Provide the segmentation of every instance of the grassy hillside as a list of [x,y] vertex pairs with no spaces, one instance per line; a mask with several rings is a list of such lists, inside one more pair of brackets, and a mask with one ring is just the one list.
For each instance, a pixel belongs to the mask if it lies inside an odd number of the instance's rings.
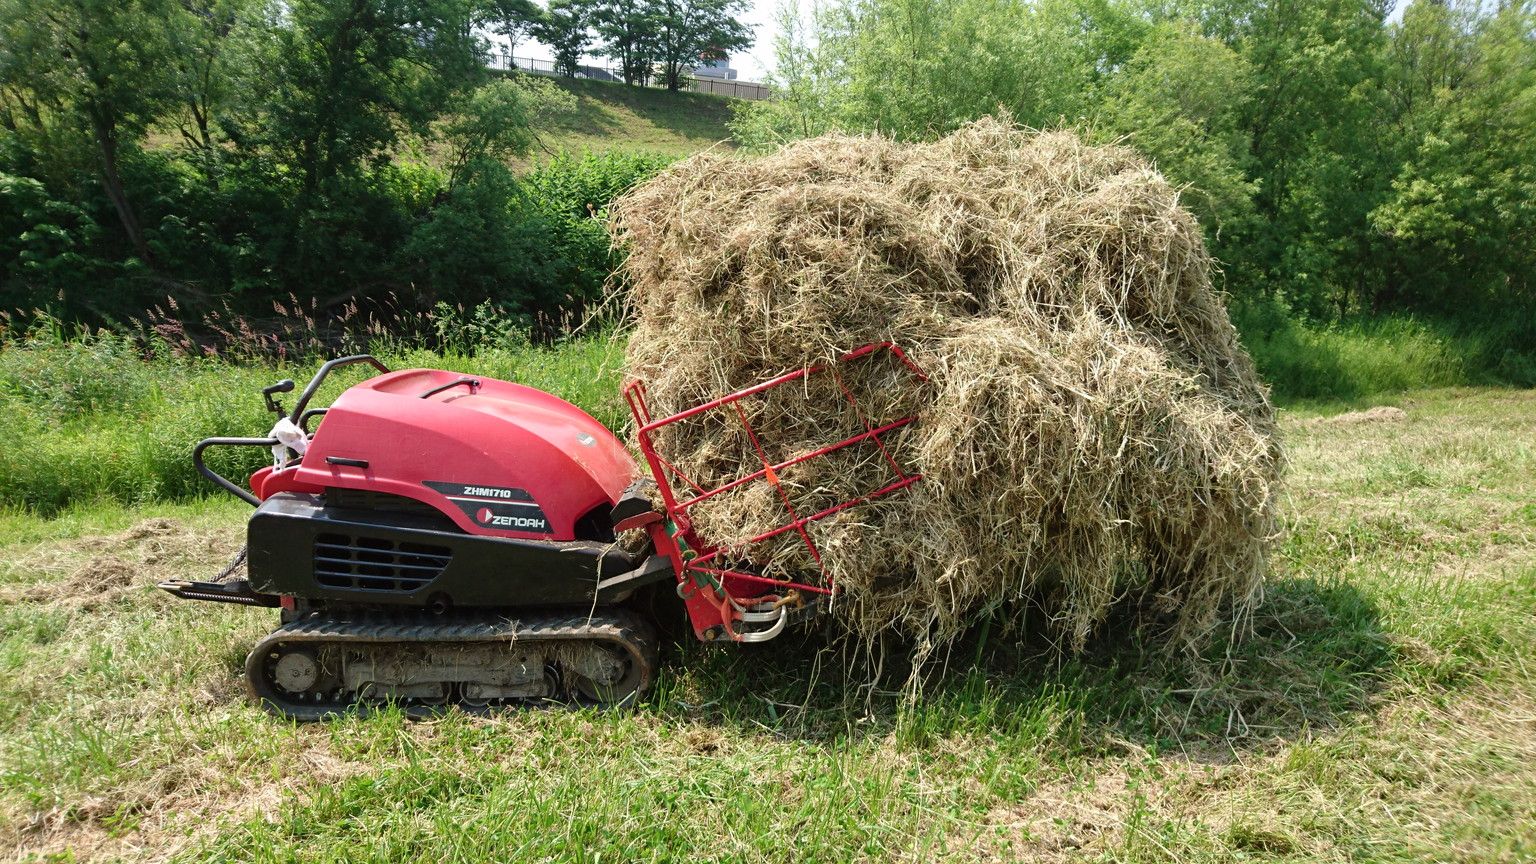
[[658,88],[633,87],[616,83],[564,78],[549,79],[578,99],[578,111],[541,137],[546,150],[594,151],[613,150],[651,152],[684,157],[730,138],[726,123],[730,118],[733,99],[701,93],[674,93]]
[[151,587],[158,578],[208,576],[239,546],[245,508],[234,501],[73,508],[56,519],[0,514],[0,844],[21,860],[472,861],[476,860],[695,861],[1111,861],[1130,862],[1528,860],[1536,853],[1536,514],[1528,494],[1536,484],[1536,401],[1529,392],[1441,390],[1396,397],[1402,412],[1289,414],[1285,423],[1293,457],[1288,525],[1250,641],[1191,664],[1160,659],[1128,639],[1110,638],[1085,657],[1062,660],[1037,638],[1011,648],[970,643],[917,707],[842,672],[844,657],[817,655],[816,644],[786,638],[765,650],[681,646],[664,655],[663,679],[644,705],[623,714],[536,710],[412,723],[392,713],[299,727],[267,716],[245,699],[240,682],[243,652],[277,621],[272,612],[177,602]]
[[[540,136],[540,144],[523,164],[530,164],[562,150],[578,153],[611,151],[657,153],[680,158],[723,142],[731,147],[731,133],[727,126],[735,99],[705,93],[673,92],[651,87],[634,87],[612,82],[550,77],[544,78],[577,98],[577,111],[550,124]],[[179,148],[184,140],[172,129],[156,129],[146,136],[145,145],[151,149]],[[428,149],[433,159],[440,157],[434,145]]]

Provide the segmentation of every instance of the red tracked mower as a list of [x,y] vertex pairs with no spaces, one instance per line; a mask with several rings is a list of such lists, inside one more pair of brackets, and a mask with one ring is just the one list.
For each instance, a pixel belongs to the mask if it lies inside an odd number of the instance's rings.
[[[214,582],[168,581],[158,586],[181,598],[281,608],[281,626],[254,646],[245,666],[251,691],[266,707],[299,720],[320,720],[351,708],[393,703],[416,716],[454,705],[472,711],[539,702],[613,706],[633,703],[655,679],[657,630],[637,599],[649,586],[674,584],[698,639],[760,643],[813,616],[837,588],[823,571],[787,582],[763,575],[765,562],[739,561],[693,530],[691,508],[751,483],[773,483],[785,505],[784,523],[747,541],[748,547],[793,531],[819,561],[808,525],[919,481],[893,458],[881,438],[915,418],[870,419],[840,375],[845,364],[888,359],[921,380],[922,372],[893,344],[863,346],[828,366],[800,369],[667,417],[652,418],[641,382],[624,386],[648,479],[617,437],[582,410],[547,393],[515,383],[436,370],[390,371],[374,357],[359,354],[326,362],[287,412],[275,398],[295,388],[291,380],[264,389],[265,405],[280,418],[268,438],[207,438],[194,448],[193,464],[206,478],[257,508],[248,522],[244,580],[231,578],[241,558]],[[745,401],[813,375],[832,375],[864,431],[773,462],[742,406]],[[742,423],[763,467],[707,489],[673,466],[653,443],[658,429],[720,411]],[[816,512],[798,513],[777,477],[786,468],[849,447],[874,447],[891,471],[890,482]],[[276,465],[256,471],[244,489],[206,466],[204,453],[214,447],[273,447]],[[323,382],[336,368],[368,364],[381,373],[344,391],[329,408],[308,408]],[[642,528],[648,540],[638,553],[614,543],[617,533]]]

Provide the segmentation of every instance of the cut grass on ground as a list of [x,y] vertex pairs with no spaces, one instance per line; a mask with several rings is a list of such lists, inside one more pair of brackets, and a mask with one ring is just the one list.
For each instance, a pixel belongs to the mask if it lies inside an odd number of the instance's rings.
[[1031,639],[1015,649],[973,639],[915,705],[843,672],[843,659],[787,639],[761,650],[678,646],[664,657],[663,679],[646,704],[628,713],[536,711],[411,723],[392,713],[299,727],[264,715],[241,694],[243,652],[275,623],[272,613],[177,602],[150,587],[157,578],[210,575],[238,546],[243,507],[236,502],[70,507],[55,518],[0,516],[0,840],[22,858],[326,861],[352,860],[1053,861],[1524,861],[1536,856],[1536,633],[1536,392],[1457,390],[1403,394],[1389,411],[1353,416],[1317,406],[1285,415],[1292,462],[1286,535],[1250,640],[1195,664],[1168,660],[1111,636],[1082,658],[1062,660]]

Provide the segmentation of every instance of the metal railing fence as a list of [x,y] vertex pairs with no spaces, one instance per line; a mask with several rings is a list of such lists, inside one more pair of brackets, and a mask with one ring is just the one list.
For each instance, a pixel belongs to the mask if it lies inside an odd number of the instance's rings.
[[[741,81],[697,75],[687,75],[682,78],[682,89],[691,92],[700,92],[751,100],[764,100],[772,97],[772,89],[763,83]],[[489,58],[489,66],[501,70],[515,69],[540,75],[555,76],[562,74],[553,60],[514,56],[504,51],[492,51]],[[623,83],[624,79],[621,68],[608,64],[600,65],[582,64],[577,67],[577,78]],[[647,87],[662,87],[659,76],[653,76]]]

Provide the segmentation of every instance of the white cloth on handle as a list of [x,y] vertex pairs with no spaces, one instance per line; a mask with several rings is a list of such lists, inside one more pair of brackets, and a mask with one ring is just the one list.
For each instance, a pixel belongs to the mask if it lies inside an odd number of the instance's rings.
[[301,457],[306,453],[308,439],[302,428],[285,416],[278,420],[267,437],[277,438],[278,443],[272,446],[275,471],[282,471],[289,467],[290,451]]

